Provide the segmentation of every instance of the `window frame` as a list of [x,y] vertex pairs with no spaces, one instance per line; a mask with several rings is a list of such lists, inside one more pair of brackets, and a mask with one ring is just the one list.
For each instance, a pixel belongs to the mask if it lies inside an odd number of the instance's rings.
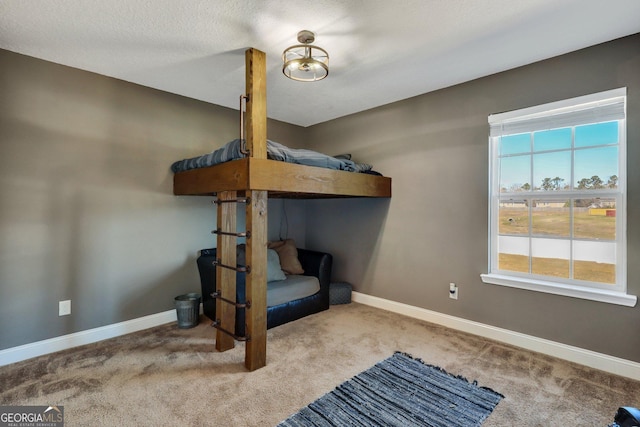
[[[637,296],[627,294],[626,259],[626,165],[627,161],[626,148],[626,87],[612,90],[507,112],[490,115],[489,122],[491,129],[489,137],[489,189],[488,274],[481,274],[482,281],[486,283],[628,306],[636,306]],[[614,98],[618,105],[622,99],[623,117],[610,120],[600,118],[590,123],[618,120],[619,124],[618,155],[618,189],[586,190],[571,189],[556,192],[532,191],[518,195],[524,199],[569,200],[586,196],[590,197],[614,198],[616,202],[616,284],[613,286],[596,282],[586,282],[573,279],[556,279],[546,276],[508,271],[498,269],[499,209],[501,197],[505,195],[500,190],[500,176],[498,144],[500,136],[538,131],[540,123],[552,122],[551,128],[572,127],[588,124],[590,120],[579,117],[581,111],[602,109],[606,116],[607,105],[611,105]],[[502,127],[514,129],[525,129],[521,132],[509,130],[503,133]],[[576,239],[571,234],[567,240],[572,244]],[[575,184],[575,177],[571,176],[572,188]],[[534,128],[527,130],[530,122]],[[571,151],[572,157],[575,152],[573,145]],[[573,118],[574,111],[579,118]],[[529,233],[529,239],[534,239]],[[564,115],[570,119],[563,119]]]

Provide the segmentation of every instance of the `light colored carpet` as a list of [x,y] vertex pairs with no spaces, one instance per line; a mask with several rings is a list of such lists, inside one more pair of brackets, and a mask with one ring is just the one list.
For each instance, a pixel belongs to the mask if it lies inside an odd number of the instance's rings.
[[640,406],[640,382],[627,379],[374,308],[353,303],[332,307],[327,311],[269,330],[267,367],[248,373],[244,367],[244,344],[237,344],[235,349],[220,354],[214,347],[215,331],[205,316],[196,328],[184,330],[170,324],[90,345],[29,360],[0,368],[0,405],[64,405],[66,426],[272,426],[353,376],[398,351],[402,351],[501,393],[505,396],[483,426],[538,426],[561,425],[605,426],[611,423],[618,406]]

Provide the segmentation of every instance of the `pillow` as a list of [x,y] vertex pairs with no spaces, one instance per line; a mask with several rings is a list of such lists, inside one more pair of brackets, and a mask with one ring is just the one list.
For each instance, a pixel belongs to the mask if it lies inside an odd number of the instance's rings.
[[278,253],[272,249],[267,249],[267,282],[280,281],[287,279],[284,273],[281,269],[280,261]]
[[279,256],[281,269],[286,274],[303,274],[304,271],[298,259],[298,252],[293,239],[287,239],[283,241],[269,242],[267,247],[270,249],[274,249]]
[[361,163],[354,163],[354,167],[357,173],[358,172],[366,172],[372,170],[372,166],[371,164]]
[[[272,249],[267,249],[267,282],[285,280],[286,277],[280,266],[280,261],[278,253]],[[237,265],[242,266],[246,266],[246,244],[239,244],[236,248]]]

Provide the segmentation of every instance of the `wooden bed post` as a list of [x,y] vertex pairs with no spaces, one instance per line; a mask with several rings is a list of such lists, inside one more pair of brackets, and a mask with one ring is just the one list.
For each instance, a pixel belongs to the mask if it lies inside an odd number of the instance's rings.
[[[216,257],[223,265],[236,266],[236,251],[237,237],[218,233]],[[218,203],[217,210],[217,229],[226,232],[235,233],[237,225],[237,203]],[[222,297],[236,301],[236,271],[226,268],[216,268],[216,279],[217,289]],[[235,306],[216,298],[216,319],[225,331],[235,331]],[[217,328],[216,337],[216,349],[221,352],[234,348],[234,337]],[[233,191],[218,192],[218,201],[236,199],[237,193]]]
[[[246,299],[251,302],[251,307],[246,310],[246,329],[249,340],[246,345],[245,364],[246,368],[251,371],[258,369],[266,365],[267,311],[266,297],[267,269],[267,209],[268,195],[267,191],[257,190],[246,191],[246,197],[250,198],[250,203],[246,203],[246,224],[251,233],[251,237],[246,239],[246,253],[247,263],[251,268],[251,272],[246,275]],[[252,158],[267,159],[266,145],[267,133],[266,89],[266,58],[265,53],[255,49],[247,49],[246,54],[246,88],[248,97],[247,106],[247,144]]]
[[246,275],[246,299],[251,302],[251,307],[245,311],[246,328],[249,339],[246,344],[245,365],[250,372],[266,365],[267,315],[266,291],[267,277],[267,253],[266,246],[267,224],[267,191],[247,191],[247,197],[252,198],[246,206],[246,215],[247,229],[251,231],[251,237],[247,239],[246,251],[247,265],[251,265],[251,272]]
[[266,57],[264,52],[252,48],[247,50],[245,54],[246,66],[246,94],[248,98],[246,106],[246,132],[247,146],[250,151],[250,156],[254,158],[267,159],[267,153],[266,145],[267,135],[267,120],[266,97]]

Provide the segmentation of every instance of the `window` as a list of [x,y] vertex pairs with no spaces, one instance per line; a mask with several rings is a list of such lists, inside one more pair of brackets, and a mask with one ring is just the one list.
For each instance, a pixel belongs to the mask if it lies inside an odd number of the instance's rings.
[[626,93],[625,88],[490,116],[489,273],[481,275],[484,282],[625,305],[634,306],[637,298],[626,294],[626,172],[626,129],[625,125]]

